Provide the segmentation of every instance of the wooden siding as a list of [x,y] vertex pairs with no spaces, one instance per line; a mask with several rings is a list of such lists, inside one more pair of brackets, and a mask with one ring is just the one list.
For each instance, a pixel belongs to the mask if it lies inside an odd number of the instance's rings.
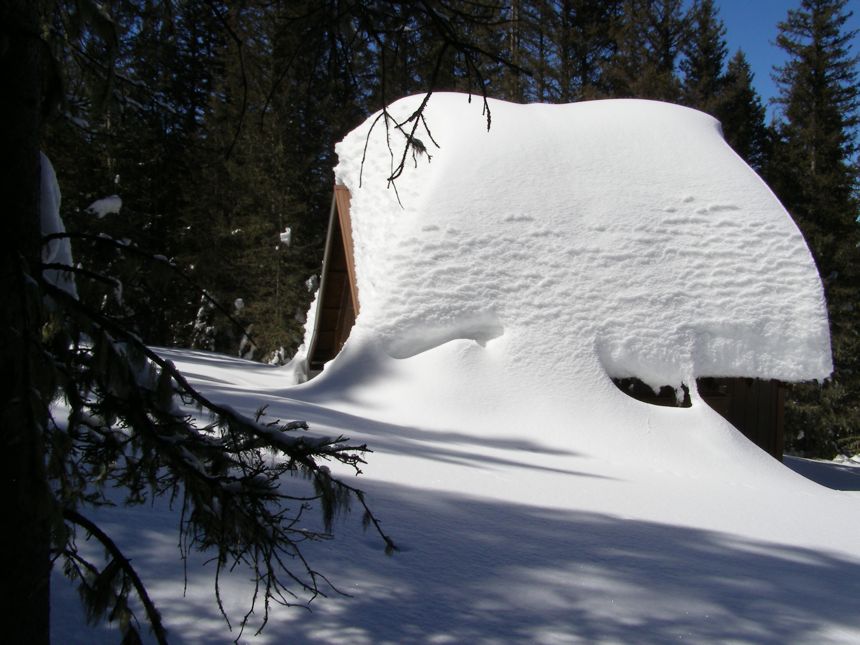
[[745,378],[719,379],[725,385],[727,401],[727,413],[722,415],[733,425],[758,446],[778,459],[782,459],[784,447],[784,410],[785,388],[781,383],[773,380],[769,381]]
[[352,235],[350,212],[350,192],[345,186],[336,185],[334,194],[341,235],[341,245],[343,249],[351,294],[351,303],[353,311],[353,320],[359,314],[360,306],[358,297],[354,258],[354,247]]
[[337,355],[348,337],[359,310],[355,273],[349,205],[350,201],[349,192],[344,186],[336,186],[332,202],[320,287],[317,315],[308,358],[309,367],[312,372],[321,370],[323,365]]
[[[755,444],[776,458],[782,460],[784,446],[784,408],[785,386],[778,381],[746,378],[697,378],[697,388],[704,401]],[[688,407],[690,403],[689,395],[679,404],[671,387],[662,387],[659,394],[655,394],[652,389],[636,379],[616,379],[615,384],[625,393],[638,400],[655,405]]]

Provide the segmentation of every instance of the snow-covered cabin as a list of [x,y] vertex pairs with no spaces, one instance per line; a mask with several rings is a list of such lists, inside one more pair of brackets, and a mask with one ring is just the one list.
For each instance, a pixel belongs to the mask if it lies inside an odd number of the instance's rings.
[[483,350],[479,374],[500,374],[527,399],[530,391],[557,399],[595,396],[613,406],[628,405],[606,393],[607,382],[645,402],[672,405],[677,399],[704,400],[771,455],[782,458],[782,382],[827,378],[832,370],[828,324],[820,279],[801,233],[768,187],[724,142],[718,122],[708,115],[675,105],[641,100],[597,101],[566,105],[517,105],[491,100],[492,126],[488,132],[481,104],[459,94],[436,94],[414,134],[428,153],[411,155],[395,189],[385,181],[399,158],[414,121],[408,121],[422,97],[405,98],[388,108],[401,127],[375,114],[336,147],[340,159],[320,293],[308,344],[309,369],[314,373],[339,354],[355,323],[362,341],[394,359],[405,359],[455,340],[470,340]]

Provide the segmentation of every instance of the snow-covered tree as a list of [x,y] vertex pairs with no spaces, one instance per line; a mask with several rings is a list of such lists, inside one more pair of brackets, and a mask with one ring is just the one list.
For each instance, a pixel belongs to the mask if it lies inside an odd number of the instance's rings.
[[190,344],[192,348],[214,351],[216,330],[213,319],[215,311],[215,307],[205,296],[201,296],[200,303],[193,325]]

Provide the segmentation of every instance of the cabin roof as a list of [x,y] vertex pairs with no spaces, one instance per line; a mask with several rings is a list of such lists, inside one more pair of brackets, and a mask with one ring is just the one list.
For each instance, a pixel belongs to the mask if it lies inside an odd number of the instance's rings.
[[335,186],[331,205],[327,236],[316,311],[308,354],[310,369],[316,371],[337,355],[347,338],[360,308],[357,290],[349,209],[350,199],[349,191],[343,186]]
[[[795,224],[768,188],[722,140],[718,123],[707,115],[678,106],[639,100],[596,101],[563,106],[519,105],[490,101],[493,125],[487,133],[480,107],[459,95],[434,95],[414,136],[422,140],[429,154],[411,156],[394,189],[386,180],[405,140],[400,130],[373,116],[338,145],[339,162],[332,219],[345,243],[341,267],[326,253],[332,274],[322,280],[343,298],[348,290],[360,326],[374,336],[390,355],[402,359],[460,337],[484,344],[504,336],[515,359],[539,369],[575,369],[570,366],[597,363],[611,377],[637,377],[650,384],[672,384],[698,377],[737,376],[798,380],[827,377],[831,370],[828,326],[820,280],[807,247]],[[406,98],[389,107],[390,114],[407,124],[421,97]],[[341,289],[333,275],[345,276],[350,285]],[[314,341],[319,346],[323,335],[337,330],[319,330]]]

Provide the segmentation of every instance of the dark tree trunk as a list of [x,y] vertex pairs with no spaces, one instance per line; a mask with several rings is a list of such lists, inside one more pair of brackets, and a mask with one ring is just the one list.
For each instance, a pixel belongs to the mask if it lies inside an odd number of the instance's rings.
[[40,255],[39,204],[39,146],[41,91],[40,59],[42,51],[38,30],[37,4],[31,0],[8,0],[0,5],[0,149],[6,169],[0,174],[0,205],[3,227],[0,237],[0,283],[6,295],[0,309],[0,507],[3,511],[2,546],[3,561],[0,588],[0,607],[7,618],[2,628],[3,642],[36,644],[49,642],[50,516],[50,497],[45,473],[44,426],[47,408],[44,368],[39,369],[40,302],[29,276],[36,275]]

